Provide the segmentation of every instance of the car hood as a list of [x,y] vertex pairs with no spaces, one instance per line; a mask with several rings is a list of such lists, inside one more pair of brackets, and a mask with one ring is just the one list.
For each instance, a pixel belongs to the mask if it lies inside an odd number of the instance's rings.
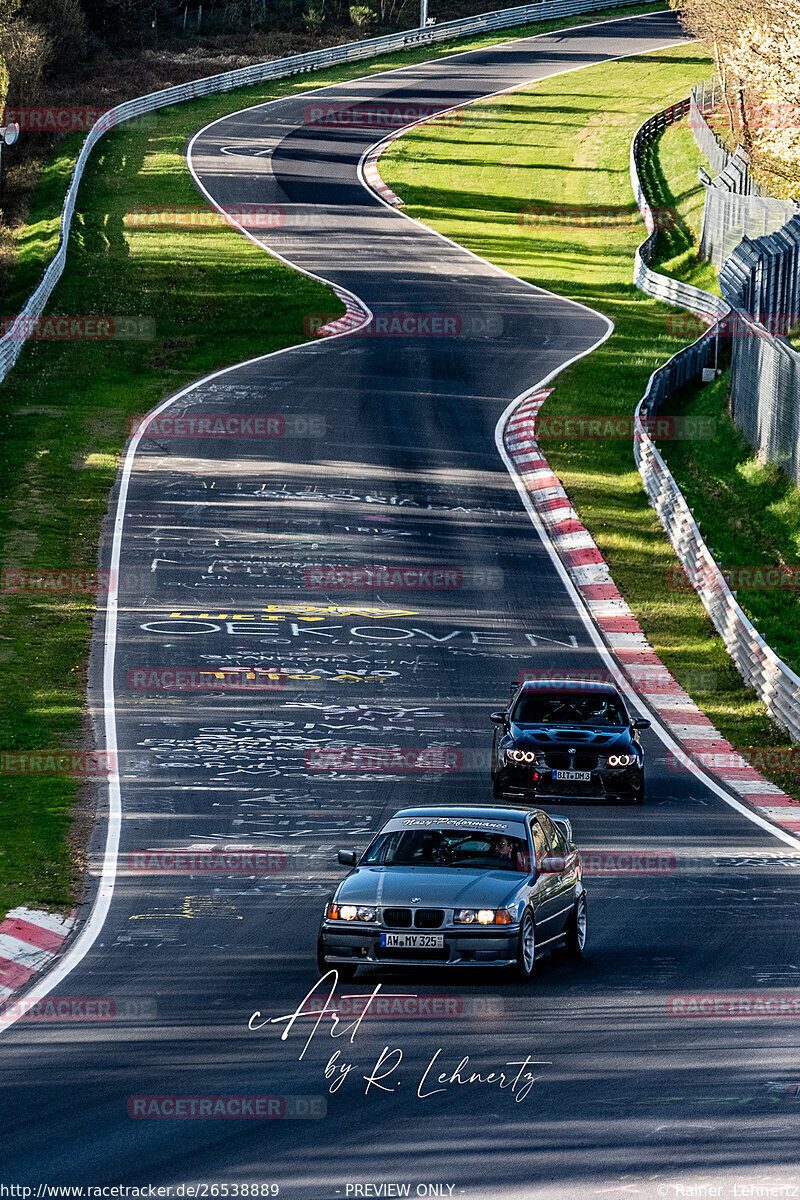
[[[500,907],[527,877],[519,873],[502,870],[495,871],[471,870],[466,868],[384,867],[359,867],[341,883],[336,896],[337,902],[389,906],[432,907]],[[414,897],[419,897],[419,903],[411,903]]]
[[632,743],[631,733],[628,727],[620,728],[591,729],[567,726],[550,726],[546,729],[536,726],[519,725],[512,723],[510,727],[510,735],[515,746],[522,749],[551,750],[565,750],[572,746],[578,751],[589,749],[593,751],[613,753],[628,750]]

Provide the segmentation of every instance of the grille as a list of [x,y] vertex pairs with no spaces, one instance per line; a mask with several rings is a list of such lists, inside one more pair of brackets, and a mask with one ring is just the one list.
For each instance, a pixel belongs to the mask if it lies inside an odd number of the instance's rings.
[[552,752],[546,753],[546,759],[549,769],[571,769],[587,771],[592,771],[596,769],[598,764],[597,756],[580,753],[572,756],[572,761],[569,755],[564,752]]
[[548,752],[546,755],[546,761],[549,768],[554,769],[570,769],[571,765],[570,760],[570,756],[564,752]]
[[429,929],[438,928],[443,924],[444,918],[444,911],[437,909],[421,909],[415,911],[415,927]]
[[384,924],[393,928],[407,928],[412,926],[412,913],[410,909],[404,908],[386,908],[383,912],[383,916]]

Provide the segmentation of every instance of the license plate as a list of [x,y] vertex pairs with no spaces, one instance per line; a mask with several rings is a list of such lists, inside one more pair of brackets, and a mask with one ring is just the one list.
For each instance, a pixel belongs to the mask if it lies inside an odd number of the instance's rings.
[[434,949],[443,948],[444,943],[442,935],[405,934],[401,933],[381,933],[381,947],[386,948],[397,948]]
[[567,770],[555,770],[554,775],[555,781],[574,781],[587,782],[591,780],[591,772],[587,771]]

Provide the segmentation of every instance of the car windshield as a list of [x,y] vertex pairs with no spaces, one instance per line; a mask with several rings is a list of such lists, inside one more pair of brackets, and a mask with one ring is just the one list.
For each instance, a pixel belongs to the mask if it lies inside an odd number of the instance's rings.
[[420,829],[391,831],[380,834],[369,848],[361,865],[461,867],[475,867],[492,870],[504,870],[526,873],[530,870],[527,843],[523,838],[509,835],[454,828],[441,829],[428,828]]
[[515,724],[554,724],[620,726],[626,724],[624,710],[616,697],[610,695],[562,694],[538,694],[534,692],[521,695],[514,709],[512,719]]

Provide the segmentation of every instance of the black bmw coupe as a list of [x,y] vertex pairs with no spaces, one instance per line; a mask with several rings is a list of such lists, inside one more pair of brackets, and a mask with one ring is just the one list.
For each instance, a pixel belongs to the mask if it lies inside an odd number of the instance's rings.
[[515,688],[508,709],[490,714],[495,726],[491,762],[494,798],[557,799],[644,802],[644,754],[638,732],[650,726],[648,719],[632,719],[617,688],[611,683],[566,680],[555,684],[551,681],[528,681]]

